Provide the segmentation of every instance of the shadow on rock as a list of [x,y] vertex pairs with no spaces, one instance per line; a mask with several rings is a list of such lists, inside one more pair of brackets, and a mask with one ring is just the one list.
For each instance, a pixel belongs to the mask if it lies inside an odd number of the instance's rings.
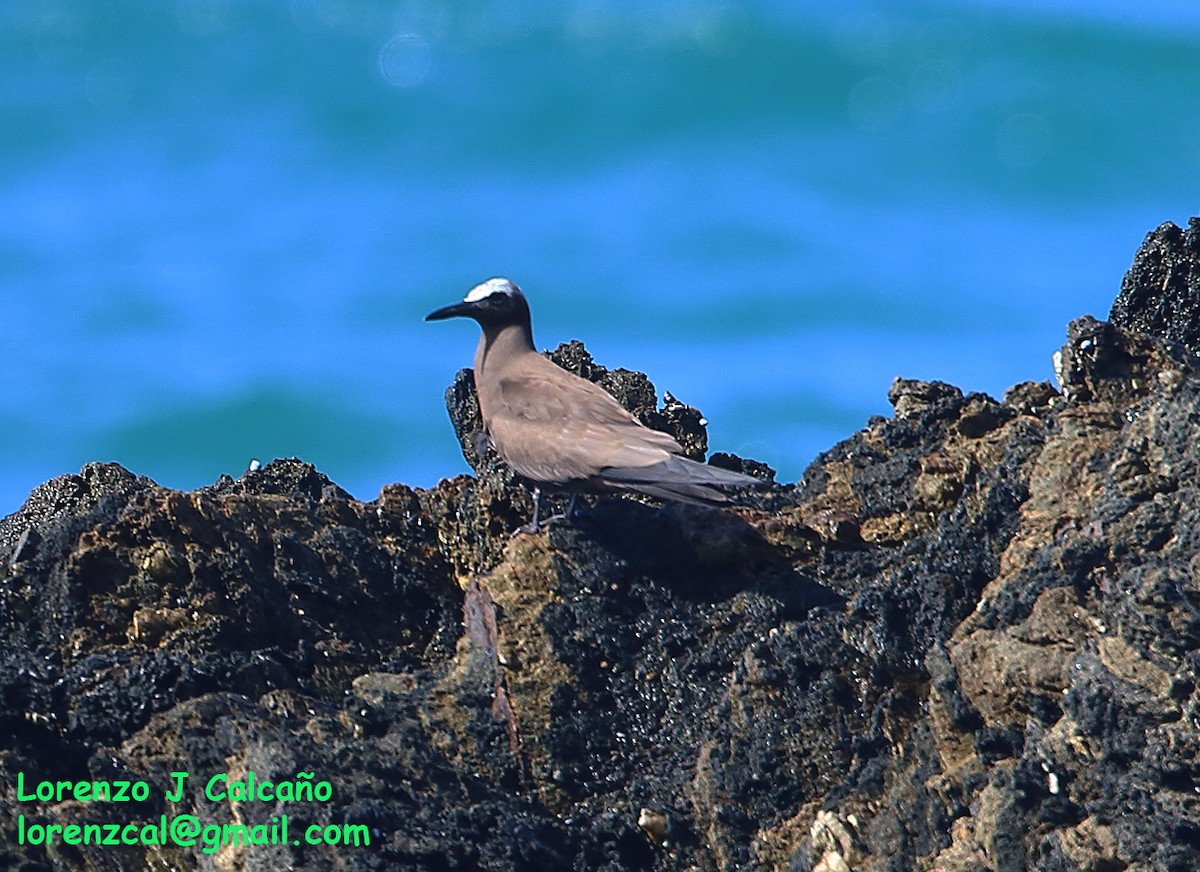
[[787,618],[798,618],[815,605],[833,606],[841,603],[843,598],[797,570],[779,546],[771,543],[736,510],[698,507],[675,503],[657,506],[618,497],[600,497],[593,505],[581,510],[572,521],[575,530],[553,530],[551,542],[567,551],[579,544],[580,537],[586,537],[606,552],[614,565],[635,565],[679,596],[692,602],[713,604],[726,601],[738,593],[752,591],[771,596],[785,606]]

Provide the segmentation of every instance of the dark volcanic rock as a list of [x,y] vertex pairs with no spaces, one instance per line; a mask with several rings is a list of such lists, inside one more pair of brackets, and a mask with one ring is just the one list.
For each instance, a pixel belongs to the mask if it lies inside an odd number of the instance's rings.
[[[1200,869],[1200,454],[1200,388],[1196,360],[1177,342],[1085,318],[1072,323],[1057,366],[1063,394],[1046,383],[1015,386],[1001,402],[939,383],[896,380],[889,394],[895,410],[819,457],[796,486],[774,486],[729,511],[658,505],[616,495],[596,499],[576,522],[512,540],[508,532],[528,517],[529,497],[480,439],[469,374],[447,393],[452,420],[478,478],[459,476],[425,492],[391,484],[370,504],[356,501],[306,463],[286,460],[191,493],[172,492],[114,466],[93,465],[40,487],[23,509],[0,523],[0,865],[16,869],[813,870]],[[251,827],[266,839],[288,817],[285,844],[101,845],[25,838],[32,826],[161,821],[161,816]],[[642,418],[705,450],[700,413],[671,402],[662,410],[646,377],[602,368],[576,342],[555,352],[560,364],[603,383]],[[145,781],[148,795],[131,804],[17,796],[18,772],[28,793],[39,781]],[[205,782],[244,782],[327,785],[328,797],[264,800],[205,795]],[[305,843],[315,833],[369,839],[357,847]],[[181,796],[167,799],[173,772],[191,773]],[[720,464],[754,469],[754,462],[723,456]]]
[[1122,283],[1120,292],[1111,310],[1110,321],[1115,325],[1131,331],[1161,336],[1179,342],[1195,354],[1200,354],[1200,218],[1192,217],[1186,231],[1168,221],[1147,235]]

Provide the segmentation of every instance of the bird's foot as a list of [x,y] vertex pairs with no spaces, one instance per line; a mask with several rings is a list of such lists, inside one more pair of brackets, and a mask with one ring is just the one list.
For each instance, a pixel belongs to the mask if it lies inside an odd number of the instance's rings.
[[533,521],[517,528],[510,534],[510,538],[514,538],[522,534],[534,534],[541,531],[541,529],[554,522],[564,520],[568,518],[567,513],[558,513],[542,519]]
[[554,522],[571,519],[575,517],[576,495],[572,494],[569,504],[565,512],[561,512],[539,520],[540,488],[535,488],[533,494],[534,510],[531,522],[516,529],[510,535],[510,539],[522,534],[530,534],[539,532],[542,528]]

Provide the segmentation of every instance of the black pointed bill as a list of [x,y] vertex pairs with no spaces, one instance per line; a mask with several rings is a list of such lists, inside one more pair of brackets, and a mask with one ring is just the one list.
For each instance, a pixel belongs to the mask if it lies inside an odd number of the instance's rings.
[[426,315],[424,320],[428,321],[441,320],[459,316],[472,317],[477,307],[475,303],[471,303],[464,301],[440,308]]

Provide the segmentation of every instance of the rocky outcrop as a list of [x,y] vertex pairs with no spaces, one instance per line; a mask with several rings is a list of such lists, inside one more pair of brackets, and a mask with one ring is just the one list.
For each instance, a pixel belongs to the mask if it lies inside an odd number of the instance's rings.
[[1148,234],[1122,283],[1121,290],[1110,312],[1110,321],[1117,326],[1132,331],[1164,337],[1180,343],[1194,354],[1200,354],[1200,218],[1192,218],[1186,231],[1168,221]]
[[[1111,870],[1200,868],[1200,498],[1200,376],[1184,342],[1086,318],[1073,323],[1057,360],[1059,385],[1023,383],[998,400],[943,384],[896,380],[889,394],[894,410],[817,458],[798,484],[771,486],[734,511],[659,505],[616,496],[591,499],[573,522],[510,539],[531,505],[481,439],[469,378],[461,374],[446,396],[463,450],[477,471],[425,491],[392,484],[370,503],[355,501],[306,463],[288,460],[185,494],[108,464],[44,484],[0,529],[0,862],[13,869],[450,869]],[[659,410],[644,375],[602,369],[576,343],[556,351],[560,363],[601,382],[647,422],[672,432],[698,457],[707,450],[700,414],[677,402]],[[69,844],[64,826],[146,824],[132,844]],[[81,800],[76,782],[146,785],[133,802]],[[191,814],[199,825],[239,824],[256,844],[217,845],[213,829],[185,842]],[[763,465],[724,455],[718,462],[771,478]]]

